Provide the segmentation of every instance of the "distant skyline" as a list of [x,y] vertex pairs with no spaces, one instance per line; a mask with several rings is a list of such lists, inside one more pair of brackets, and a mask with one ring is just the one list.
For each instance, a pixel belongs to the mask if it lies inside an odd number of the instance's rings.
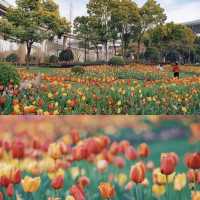
[[[165,10],[166,13],[168,18],[167,20],[168,22],[173,21],[178,23],[182,22],[191,21],[195,20],[200,19],[200,14],[199,10],[200,6],[200,0],[157,0]],[[73,19],[77,16],[86,15],[87,13],[86,8],[86,4],[90,1],[88,0],[71,0],[73,3]],[[55,0],[59,5],[62,16],[67,16],[65,17],[69,18],[69,14],[70,0]],[[147,0],[136,0],[136,1],[140,6]],[[10,3],[12,4],[16,1],[14,0],[6,0]]]

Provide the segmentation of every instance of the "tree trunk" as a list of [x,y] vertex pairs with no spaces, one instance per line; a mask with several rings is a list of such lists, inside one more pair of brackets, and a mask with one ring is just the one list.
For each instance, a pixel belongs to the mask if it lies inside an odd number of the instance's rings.
[[114,53],[115,57],[117,55],[116,44],[115,45],[115,40],[113,40]]
[[87,41],[85,39],[85,45],[84,50],[85,50],[84,54],[85,58],[84,56],[84,62],[86,62],[87,58]]
[[137,61],[138,63],[140,59],[140,50],[141,42],[141,38],[139,38],[137,42],[137,59],[136,57]]
[[108,42],[106,40],[105,45],[106,57],[106,61],[108,61]]
[[31,68],[30,67],[30,58],[32,47],[32,43],[31,42],[27,42],[27,59],[26,57],[27,60],[26,61],[27,69]]
[[97,45],[96,47],[96,59],[98,62],[99,58],[99,50]]

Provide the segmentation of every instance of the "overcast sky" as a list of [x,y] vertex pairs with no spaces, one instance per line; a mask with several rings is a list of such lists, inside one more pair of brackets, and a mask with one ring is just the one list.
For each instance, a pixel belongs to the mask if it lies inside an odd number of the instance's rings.
[[[200,19],[200,14],[199,10],[200,6],[200,0],[157,0],[165,9],[168,17],[168,21],[180,22],[184,22],[189,21]],[[86,5],[89,0],[54,0],[59,4],[62,15],[67,16],[69,19],[69,9],[70,1],[72,1],[73,7],[73,18],[77,16],[84,15],[86,14]],[[144,0],[136,0],[136,2],[140,5],[141,5],[146,1]],[[16,1],[14,0],[6,0],[10,3],[14,3]]]

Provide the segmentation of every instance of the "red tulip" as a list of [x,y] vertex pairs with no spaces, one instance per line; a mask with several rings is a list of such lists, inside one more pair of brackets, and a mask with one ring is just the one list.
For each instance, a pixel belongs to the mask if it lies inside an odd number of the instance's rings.
[[2,191],[1,193],[0,191],[0,200],[4,200],[3,195]]
[[167,175],[167,176],[173,173],[175,170],[177,164],[177,160],[176,160],[175,156],[170,153],[166,154],[163,154],[161,157],[161,165],[160,167],[161,173]]
[[0,186],[5,187],[9,187],[7,186],[11,183],[10,182],[9,178],[5,176],[1,176],[0,179]]
[[137,165],[132,166],[130,172],[130,176],[131,180],[137,184],[141,183],[145,180],[146,168],[144,164],[145,163],[140,162],[140,163],[135,164]]
[[131,146],[129,147],[125,150],[125,155],[128,160],[136,160],[138,156],[137,153],[137,151]]
[[22,159],[24,158],[25,148],[24,143],[18,140],[12,143],[12,148],[11,146],[12,150],[12,154],[13,158]]
[[53,179],[51,184],[52,188],[55,188],[53,189],[58,190],[64,187],[64,177],[61,175],[59,176],[54,179]]
[[190,153],[185,155],[185,163],[187,167],[191,169],[196,169],[194,170],[199,169],[200,169],[200,152],[195,152],[197,153]]
[[90,181],[88,177],[84,176],[83,176],[79,178],[78,182],[80,186],[80,187],[84,189],[86,187],[90,184]]
[[76,200],[86,200],[85,197],[85,195],[83,189],[81,189],[81,187],[77,185],[75,185],[70,188],[70,193],[75,199]]
[[125,160],[121,157],[117,156],[119,157],[115,157],[114,162],[113,164],[119,168],[124,168],[125,164]]
[[14,188],[13,184],[9,184],[6,190],[6,192],[8,197],[12,197],[14,194]]

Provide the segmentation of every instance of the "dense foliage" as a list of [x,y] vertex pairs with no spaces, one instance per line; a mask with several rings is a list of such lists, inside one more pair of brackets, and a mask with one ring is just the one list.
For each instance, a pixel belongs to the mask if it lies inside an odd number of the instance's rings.
[[[0,63],[0,85],[2,85],[6,87],[7,86],[10,84],[18,85],[20,81],[20,77],[15,67],[7,64],[4,64]],[[1,93],[1,89],[0,91]]]

